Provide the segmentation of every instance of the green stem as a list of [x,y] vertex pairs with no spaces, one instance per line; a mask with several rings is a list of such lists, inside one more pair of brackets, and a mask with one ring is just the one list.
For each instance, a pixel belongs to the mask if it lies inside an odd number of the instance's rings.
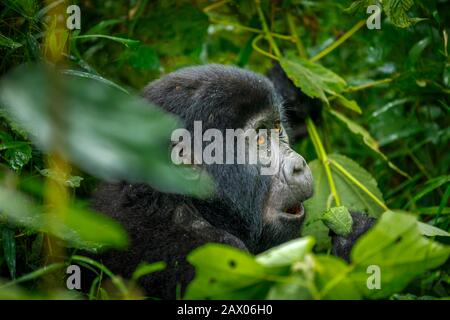
[[337,162],[330,159],[329,158],[329,163],[335,167],[338,170],[347,178],[359,188],[363,191],[375,202],[380,206],[383,210],[388,211],[389,209],[384,203],[369,190],[355,178],[354,178],[352,174],[350,173],[343,167],[338,163]]
[[310,59],[311,62],[315,62],[319,60],[341,45],[342,44],[355,33],[363,26],[365,25],[365,20],[361,20],[354,26],[342,36],[337,40],[334,42],[329,46]]
[[337,207],[341,205],[341,201],[334,182],[331,172],[330,165],[330,161],[331,161],[328,157],[326,152],[320,139],[320,137],[314,124],[309,116],[306,120],[307,129],[319,158],[323,164],[330,188],[331,193],[333,196]]
[[[219,19],[213,18],[215,17],[210,17],[209,20],[213,23],[219,24],[232,26],[243,30],[251,32],[260,34],[264,34],[264,31],[261,30],[256,28],[249,27],[236,23],[228,21],[223,21]],[[271,32],[272,37],[277,38],[284,40],[290,41],[294,41],[294,39],[290,36]]]
[[306,59],[307,58],[307,54],[302,42],[300,38],[297,33],[293,19],[293,17],[291,13],[287,13],[287,20],[290,32],[296,46],[298,52],[300,56],[301,57]]
[[391,82],[394,79],[389,78],[385,78],[387,79],[383,79],[371,82],[358,86],[352,87],[350,87],[345,91],[349,92],[353,92],[362,90],[379,85]]
[[269,28],[268,27],[263,11],[261,7],[260,0],[255,0],[256,6],[257,6],[257,10],[263,29],[266,40],[267,39],[271,46],[277,57],[281,57],[281,52],[273,38]]
[[279,60],[277,56],[272,55],[271,53],[267,52],[264,50],[258,47],[257,43],[263,38],[263,36],[262,34],[255,37],[252,42],[252,47],[253,49],[261,54],[266,56],[270,58],[275,60]]
[[206,13],[210,11],[214,10],[222,6],[231,1],[232,0],[223,0],[214,3],[204,8],[203,7],[203,12]]
[[114,284],[125,297],[128,295],[128,290],[126,286],[123,281],[108,269],[108,268],[94,260],[87,257],[77,255],[73,255],[71,258],[72,260],[82,262],[93,266],[96,267],[102,271],[109,277],[111,278],[111,280]]

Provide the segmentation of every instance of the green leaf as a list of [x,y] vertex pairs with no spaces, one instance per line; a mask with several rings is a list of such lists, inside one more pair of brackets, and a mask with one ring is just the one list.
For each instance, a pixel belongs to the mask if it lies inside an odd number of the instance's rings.
[[[415,2],[412,0],[382,0],[382,6],[385,13],[389,18],[392,23],[398,27],[405,28],[425,19],[421,18],[412,18],[408,16],[408,12]],[[365,10],[368,6],[373,5],[380,5],[379,1],[373,0],[357,0],[352,3],[345,11],[353,13],[359,10]]]
[[32,150],[28,142],[13,142],[9,144],[4,144],[0,145],[0,148],[6,149],[4,156],[9,164],[10,168],[16,171],[20,171],[32,158]]
[[350,6],[343,10],[349,13],[354,13],[362,9],[366,9],[367,7],[371,5],[378,4],[378,0],[356,0],[358,1],[353,1]]
[[324,221],[325,225],[333,231],[338,235],[346,236],[352,232],[353,221],[349,211],[344,205],[339,207],[334,207],[328,210],[324,213],[322,217],[322,221]]
[[150,263],[152,264],[146,263],[141,263],[136,269],[133,273],[132,278],[135,281],[142,277],[155,272],[163,270],[167,267],[165,262],[157,262],[155,263]]
[[111,19],[107,20],[103,20],[89,29],[85,34],[89,35],[103,33],[106,31],[108,31],[114,26],[121,23],[124,23],[124,19]]
[[313,237],[305,237],[298,239],[292,240],[283,244],[270,249],[260,254],[256,257],[256,261],[265,266],[269,267],[273,267],[288,266],[292,264],[297,261],[302,261],[307,253],[310,253],[313,247],[315,242]]
[[1,230],[2,231],[1,235],[3,251],[4,257],[12,279],[15,279],[16,275],[16,245],[15,234],[14,230],[8,227],[4,226]]
[[427,37],[417,42],[410,50],[408,54],[408,56],[405,63],[407,67],[412,69],[416,67],[415,66],[418,60],[424,51],[431,43],[432,42],[431,37]]
[[431,237],[438,236],[450,237],[450,233],[446,231],[426,223],[420,222],[418,222],[418,227],[421,234]]
[[444,175],[432,179],[428,181],[423,189],[413,196],[413,197],[410,201],[407,206],[411,206],[414,202],[415,203],[426,195],[430,193],[436,189],[450,182],[450,175]]
[[196,249],[188,256],[188,261],[196,268],[196,275],[194,279],[188,286],[185,298],[188,299],[260,299],[264,298],[270,287],[270,283],[267,279],[267,269],[257,262],[251,255],[233,247],[220,244],[215,244],[211,243]]
[[36,279],[43,276],[47,274],[63,268],[65,267],[65,264],[61,263],[54,263],[40,268],[22,276],[14,280],[4,284],[0,284],[0,289],[4,289],[11,286],[24,282]]
[[[387,211],[381,217],[376,225],[357,241],[351,253],[351,264],[355,267],[350,276],[366,297],[373,298],[382,298],[403,290],[408,283],[417,276],[430,269],[437,267],[446,261],[450,254],[450,247],[429,240],[420,235],[417,221],[414,216],[398,212]],[[381,288],[370,290],[366,283],[368,277],[367,268],[372,265],[379,266],[381,273]]]
[[280,64],[288,77],[292,80],[297,87],[301,88],[304,93],[311,97],[319,98],[328,104],[328,100],[326,96],[326,93],[333,95],[342,91],[343,91],[346,86],[346,81],[330,70],[318,64],[309,61],[305,59],[296,59],[280,58]]
[[136,46],[140,44],[140,41],[136,40],[118,37],[106,35],[98,34],[85,34],[87,35],[83,35],[73,36],[72,39],[93,39],[102,38],[117,42],[122,44],[128,47]]
[[[314,188],[315,192],[312,198],[305,201],[306,218],[302,230],[302,236],[311,235],[316,238],[318,250],[324,250],[330,247],[330,239],[328,235],[328,229],[321,219],[322,214],[327,210],[327,204],[331,205],[333,201],[323,165],[320,160],[314,160],[309,164],[314,178]],[[332,177],[335,183],[337,191],[341,199],[341,204],[351,210],[366,212],[373,217],[378,217],[385,210],[378,204],[365,192],[358,187],[333,166],[331,166]],[[382,195],[377,186],[375,179],[364,169],[351,159],[341,155],[332,154],[327,157],[338,163],[342,166],[377,198],[383,203]]]
[[0,35],[0,46],[4,47],[8,47],[9,48],[14,49],[18,48],[22,46],[22,44],[18,43],[7,37],[1,34]]
[[116,88],[128,94],[129,92],[125,89],[117,84],[113,82],[98,75],[81,71],[77,70],[62,70],[61,73],[66,75],[73,76],[95,80],[106,84]]
[[213,187],[210,177],[203,174],[193,181],[186,173],[187,168],[174,165],[170,158],[169,148],[171,135],[174,129],[181,127],[177,119],[146,101],[126,94],[109,85],[95,79],[61,75],[43,67],[35,65],[19,67],[1,80],[0,87],[0,99],[11,117],[27,130],[35,143],[46,152],[56,152],[64,155],[72,162],[87,172],[102,179],[126,180],[132,182],[146,182],[158,189],[165,192],[185,193],[200,196],[210,195]]
[[400,169],[388,159],[386,155],[379,149],[379,144],[372,136],[367,130],[341,113],[335,110],[328,109],[329,112],[347,126],[348,129],[355,134],[361,136],[362,139],[365,145],[375,152],[385,161],[386,161],[389,166],[398,173],[404,176],[409,178],[410,176],[406,173]]
[[433,207],[425,207],[417,208],[416,211],[421,215],[437,215],[439,214],[446,215],[450,214],[450,207],[444,207],[441,212],[439,206],[435,206]]
[[57,215],[44,212],[45,208],[34,203],[25,196],[15,191],[0,187],[0,211],[16,225],[26,227],[36,231],[47,232],[63,240],[67,241],[69,246],[80,248],[92,251],[97,251],[101,249],[113,247],[118,248],[125,248],[128,243],[128,238],[126,233],[122,226],[117,222],[102,214],[96,213],[80,207],[71,206],[65,211]]
[[414,4],[414,0],[383,0],[383,9],[386,14],[389,18],[392,23],[398,27],[405,28],[425,19],[417,18],[413,18],[409,17],[407,13]]
[[354,300],[362,298],[361,293],[350,278],[347,275],[353,268],[339,258],[329,255],[319,255],[314,258],[316,264],[315,269],[315,280],[317,288],[320,290],[320,299],[331,300]]
[[362,114],[362,111],[360,107],[356,101],[354,100],[349,100],[345,97],[337,93],[336,98],[337,103],[348,109],[349,109],[359,114]]

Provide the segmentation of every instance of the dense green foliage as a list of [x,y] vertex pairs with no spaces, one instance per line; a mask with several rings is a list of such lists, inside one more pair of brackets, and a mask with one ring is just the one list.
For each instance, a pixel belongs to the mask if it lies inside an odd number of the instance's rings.
[[[109,247],[126,248],[128,239],[121,225],[87,209],[87,197],[98,179],[124,179],[144,181],[159,189],[203,196],[211,191],[209,177],[194,187],[185,181],[185,170],[172,165],[167,156],[167,141],[178,120],[155,109],[143,107],[136,94],[148,82],[183,66],[208,63],[232,64],[265,74],[277,60],[293,82],[306,94],[321,100],[323,107],[318,120],[306,119],[309,138],[298,143],[294,148],[307,159],[313,172],[316,195],[305,203],[307,218],[299,238],[255,257],[233,248],[212,244],[196,249],[188,258],[197,270],[197,277],[188,289],[187,298],[351,299],[370,298],[418,299],[450,297],[450,220],[449,129],[450,63],[448,43],[449,0],[383,0],[380,30],[366,28],[366,7],[378,1],[287,0],[279,1],[153,1],[143,0],[109,1],[86,0],[74,1],[3,0],[0,9],[0,298],[82,298],[97,299],[142,297],[135,282],[141,277],[164,268],[164,263],[142,264],[131,279],[123,279],[97,261],[78,255],[80,249],[96,251]],[[357,242],[348,264],[330,254],[329,228],[340,234],[347,234],[353,223],[347,209],[360,210],[380,219],[375,227]],[[98,274],[87,296],[65,290],[65,267],[73,262],[89,267]],[[81,7],[81,30],[68,31],[66,7],[73,2]],[[368,289],[368,267],[376,265],[381,269],[380,289]]]

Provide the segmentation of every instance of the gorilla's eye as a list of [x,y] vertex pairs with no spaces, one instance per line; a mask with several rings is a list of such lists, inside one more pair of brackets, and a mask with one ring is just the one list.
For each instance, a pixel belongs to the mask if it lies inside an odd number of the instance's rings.
[[266,139],[265,135],[261,134],[260,133],[257,137],[257,144],[260,145],[264,145],[266,143]]

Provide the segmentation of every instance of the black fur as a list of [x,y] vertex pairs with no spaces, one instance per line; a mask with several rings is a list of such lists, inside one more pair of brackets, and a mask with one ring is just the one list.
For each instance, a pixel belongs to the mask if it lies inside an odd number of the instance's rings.
[[[206,169],[216,183],[216,193],[210,198],[201,200],[180,195],[161,193],[144,184],[116,183],[105,183],[99,186],[92,201],[92,208],[109,215],[123,224],[131,238],[130,250],[124,252],[110,251],[101,255],[102,262],[114,272],[126,277],[130,276],[140,262],[166,261],[168,266],[165,270],[142,278],[140,284],[149,296],[171,300],[183,291],[194,275],[194,270],[185,260],[186,255],[198,246],[210,242],[222,243],[257,253],[298,236],[302,219],[283,217],[264,222],[263,213],[269,202],[271,189],[275,184],[272,176],[261,176],[257,165],[209,165]],[[262,114],[273,120],[282,117],[281,101],[270,81],[263,76],[237,68],[218,65],[209,65],[182,69],[153,82],[144,89],[143,97],[183,120],[186,129],[193,131],[194,120],[202,120],[204,131],[209,128],[216,128],[222,131],[228,128],[244,128],[253,116]],[[278,177],[276,192],[302,201],[312,194],[312,182],[309,170],[303,158],[286,146],[287,157],[282,160],[283,164],[297,163],[300,167],[290,186]],[[284,200],[278,200],[280,207]],[[290,188],[285,193],[284,188]]]
[[[217,165],[201,166],[199,170],[206,170],[215,182],[215,193],[207,199],[197,199],[186,196],[159,192],[146,184],[116,183],[104,183],[99,186],[92,200],[92,208],[108,215],[122,223],[131,238],[129,250],[121,252],[113,250],[100,255],[101,261],[114,272],[128,279],[140,262],[166,261],[166,270],[141,278],[140,283],[150,297],[173,299],[182,294],[194,275],[194,271],[185,258],[194,248],[210,242],[227,244],[255,254],[299,236],[300,229],[304,214],[290,214],[290,207],[299,208],[299,204],[312,195],[312,177],[305,160],[291,149],[285,139],[280,145],[280,174],[273,176],[264,176],[260,174],[258,165]],[[180,117],[188,130],[192,132],[194,120],[203,121],[203,131],[213,127],[220,130],[243,128],[256,116],[263,117],[269,122],[284,118],[284,110],[280,98],[271,82],[263,76],[237,68],[218,65],[209,65],[182,69],[153,82],[144,89],[143,97],[167,111]]]

